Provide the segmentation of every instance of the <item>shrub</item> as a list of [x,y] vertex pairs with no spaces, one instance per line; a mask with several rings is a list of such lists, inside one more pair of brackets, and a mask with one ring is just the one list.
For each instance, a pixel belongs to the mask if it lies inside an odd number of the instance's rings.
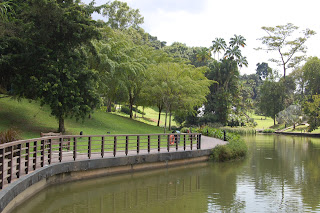
[[274,133],[276,131],[273,129],[265,129],[261,132],[266,133]]
[[225,130],[225,131],[234,133],[247,135],[248,134],[256,134],[256,132],[255,128],[247,127],[223,127],[219,129]]
[[228,142],[228,144],[224,145],[219,145],[215,147],[212,151],[212,157],[215,161],[222,162],[236,159],[240,159],[246,156],[248,148],[244,140],[242,139],[237,135],[233,134],[234,135],[229,135]]
[[[242,158],[246,156],[248,148],[245,142],[236,131],[232,132],[229,131],[230,128],[226,129],[222,130],[223,129],[217,129],[206,126],[199,128],[196,131],[204,135],[217,138],[223,140],[224,134],[224,130],[226,131],[226,140],[229,142],[225,145],[219,145],[215,147],[212,151],[212,155],[211,157],[216,161],[222,162],[225,161]],[[252,131],[251,127],[249,132],[253,133],[253,129]],[[249,128],[245,128],[243,129],[247,129]],[[241,128],[236,128],[239,129]],[[242,131],[237,131],[240,132]]]
[[21,139],[19,131],[15,129],[11,128],[12,129],[9,129],[5,131],[0,132],[0,144],[2,144],[14,141]]
[[135,107],[134,106],[133,111],[143,115],[146,115],[146,113],[142,111]]
[[125,113],[126,114],[130,115],[130,111],[129,107],[125,106],[121,106],[121,112]]

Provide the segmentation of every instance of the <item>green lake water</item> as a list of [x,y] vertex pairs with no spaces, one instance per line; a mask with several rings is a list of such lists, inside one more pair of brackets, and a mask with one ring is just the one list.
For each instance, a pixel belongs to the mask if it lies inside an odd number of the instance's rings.
[[66,213],[137,212],[163,213],[168,212],[188,212],[192,213],[205,212],[320,212],[320,139],[316,138],[296,137],[268,135],[245,136],[249,149],[248,155],[244,160],[224,163],[218,163],[208,162],[173,168],[106,177],[52,186],[42,191],[27,201],[13,212],[18,213]]

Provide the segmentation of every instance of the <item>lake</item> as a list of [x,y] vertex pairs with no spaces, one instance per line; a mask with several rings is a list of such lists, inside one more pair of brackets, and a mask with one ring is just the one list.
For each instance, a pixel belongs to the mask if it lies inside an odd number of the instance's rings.
[[180,167],[119,175],[93,179],[52,186],[47,188],[28,200],[13,212],[18,213],[39,212],[48,213],[58,212],[75,213],[126,212],[191,212],[314,212],[320,212],[320,138],[315,138],[269,135],[245,136],[249,151],[248,155],[244,160],[222,163],[206,162]]

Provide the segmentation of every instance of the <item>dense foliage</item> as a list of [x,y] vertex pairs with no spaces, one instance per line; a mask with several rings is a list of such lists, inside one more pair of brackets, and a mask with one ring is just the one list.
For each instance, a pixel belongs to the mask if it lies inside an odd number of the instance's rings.
[[[133,111],[139,106],[157,107],[159,112],[158,127],[162,111],[166,113],[165,124],[170,130],[172,117],[182,126],[210,124],[211,125],[246,126],[253,127],[257,124],[250,117],[251,112],[272,117],[275,125],[277,114],[279,123],[285,121],[279,112],[289,109],[292,104],[299,105],[308,116],[311,130],[319,126],[315,94],[319,94],[320,64],[318,57],[309,58],[303,67],[297,67],[303,61],[306,48],[305,43],[315,32],[306,28],[301,37],[289,39],[298,28],[292,24],[261,28],[269,34],[261,39],[269,51],[277,50],[280,54],[280,59],[272,59],[284,68],[284,76],[277,75],[265,62],[258,63],[254,74],[240,76],[241,67],[249,65],[246,57],[241,54],[247,40],[242,35],[235,35],[227,42],[222,38],[215,38],[210,47],[190,47],[177,41],[169,45],[146,32],[140,26],[144,21],[139,10],[130,8],[127,3],[115,0],[96,7],[94,1],[87,5],[78,0],[61,1],[57,0],[1,0],[0,5],[0,93],[18,98],[27,98],[31,100],[39,100],[42,104],[50,107],[51,113],[59,122],[58,132],[65,132],[64,118],[73,117],[84,119],[103,104],[109,113],[118,104],[129,106],[123,110],[133,118]],[[91,16],[95,12],[102,13],[106,21],[94,21]],[[296,68],[291,74],[285,75],[288,68]]]

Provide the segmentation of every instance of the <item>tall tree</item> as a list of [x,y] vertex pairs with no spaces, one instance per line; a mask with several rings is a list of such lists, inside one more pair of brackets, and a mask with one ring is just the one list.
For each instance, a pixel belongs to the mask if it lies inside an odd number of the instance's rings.
[[89,14],[84,5],[77,1],[36,0],[38,1],[27,0],[29,1],[16,1],[17,9],[14,18],[17,26],[15,35],[8,35],[1,38],[0,43],[7,42],[0,54],[5,60],[0,60],[0,67],[6,67],[8,72],[14,73],[14,77],[12,81],[13,92],[19,97],[25,97],[33,99],[40,99],[41,103],[51,106],[51,113],[59,120],[59,132],[65,132],[64,121],[65,118],[74,116],[78,118],[84,118],[86,114],[90,113],[94,108],[98,106],[100,99],[96,92],[97,87],[96,80],[97,75],[93,70],[89,69],[85,55],[82,47],[88,43],[99,35]]
[[211,49],[213,52],[215,57],[216,52],[218,55],[218,61],[219,59],[219,54],[221,51],[225,51],[227,47],[227,45],[224,39],[222,38],[215,38],[214,42],[213,40],[212,43]]
[[147,74],[147,80],[145,84],[144,90],[148,91],[152,97],[158,97],[158,101],[154,102],[156,104],[162,102],[165,108],[166,112],[165,129],[167,125],[167,116],[169,112],[175,111],[179,109],[183,109],[187,111],[192,111],[195,106],[199,106],[205,102],[209,90],[208,88],[211,82],[204,75],[204,68],[196,68],[191,65],[182,64],[170,62],[163,62],[165,63],[153,64],[148,67]]
[[308,127],[308,131],[310,131],[310,132],[316,129],[320,126],[320,95],[316,94],[318,95],[312,95],[304,104],[304,111],[305,113],[309,118],[307,123],[311,125]]
[[275,62],[278,66],[282,66],[283,70],[283,75],[285,79],[286,75],[287,68],[292,68],[296,66],[305,59],[305,55],[307,48],[304,44],[311,36],[316,34],[315,31],[308,29],[302,30],[302,37],[292,38],[292,37],[296,30],[298,30],[298,27],[290,23],[284,25],[279,25],[275,27],[261,27],[268,35],[258,39],[262,41],[266,48],[257,48],[257,50],[261,50],[272,51],[278,52],[280,58],[271,58],[270,61]]
[[257,68],[256,69],[256,74],[258,75],[260,80],[263,80],[267,78],[268,76],[272,71],[272,70],[268,65],[268,63],[262,62],[261,64],[259,63],[256,64]]
[[103,14],[107,19],[108,19],[106,23],[112,28],[115,29],[126,29],[130,27],[137,28],[141,24],[143,24],[144,20],[144,19],[141,15],[139,9],[133,9],[128,6],[126,2],[122,2],[117,0],[115,0],[104,5]]
[[210,93],[207,97],[207,102],[205,105],[205,110],[204,117],[209,117],[206,122],[218,122],[223,124],[227,124],[228,114],[230,113],[232,105],[236,105],[236,100],[239,94],[239,72],[236,61],[229,59],[224,59],[220,62],[214,60],[209,66],[210,70],[206,73],[207,79],[214,80],[218,83],[210,86]]
[[313,95],[320,94],[320,59],[316,57],[310,57],[302,68],[304,74],[304,78],[306,82],[306,89],[308,93],[308,94]]
[[261,113],[262,111],[265,116],[270,116],[274,121],[274,126],[276,123],[276,116],[278,112],[282,111],[285,107],[283,103],[284,97],[285,97],[285,93],[284,88],[282,82],[278,81],[273,77],[271,78],[267,78],[267,79],[263,84],[260,89],[260,93],[259,106]]

